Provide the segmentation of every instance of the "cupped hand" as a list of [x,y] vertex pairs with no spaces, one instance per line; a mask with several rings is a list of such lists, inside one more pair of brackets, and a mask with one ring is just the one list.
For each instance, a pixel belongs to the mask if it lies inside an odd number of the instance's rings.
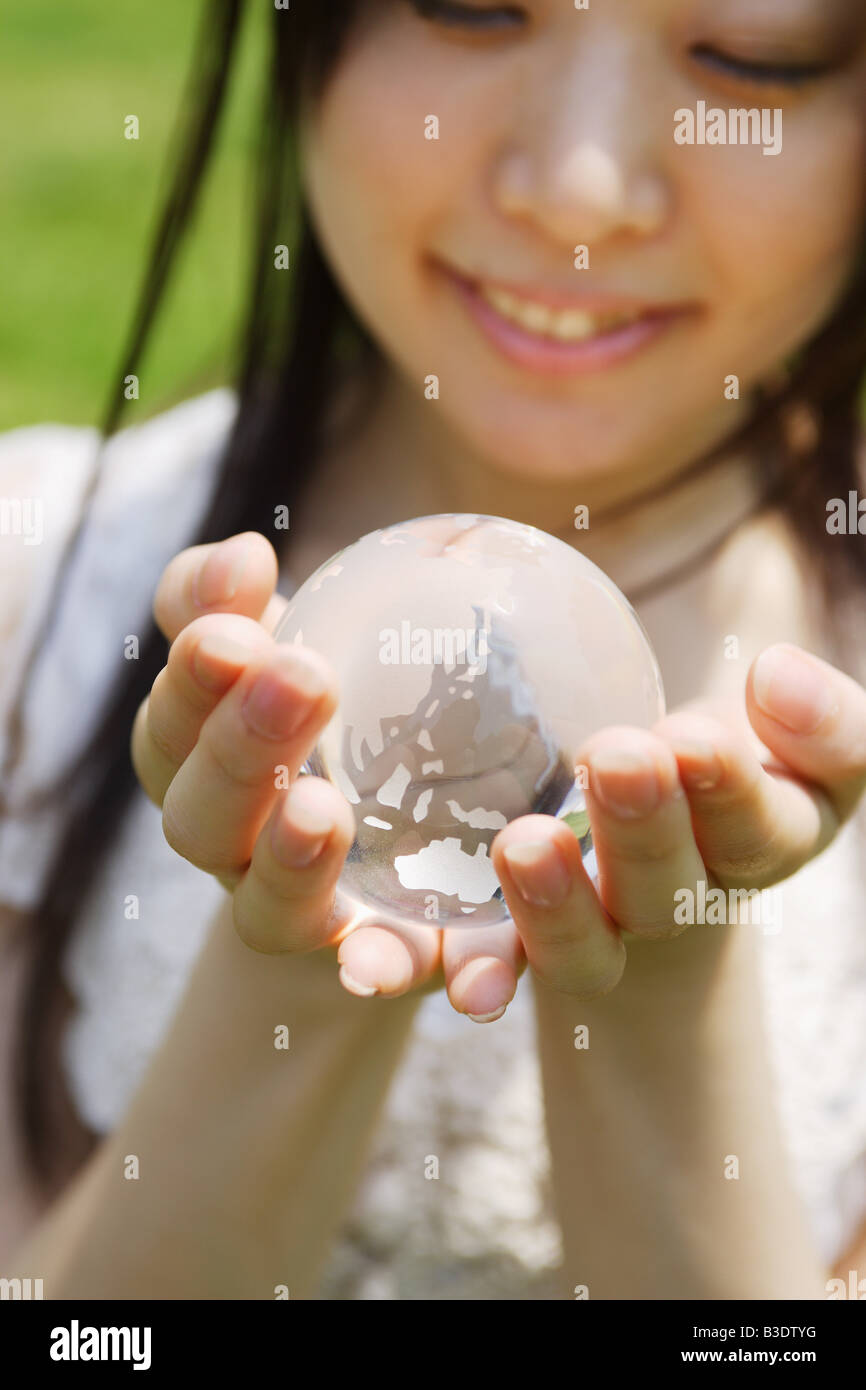
[[791,644],[765,648],[749,669],[745,689],[745,713],[696,704],[662,718],[652,729],[608,727],[591,736],[577,756],[598,864],[597,891],[583,868],[575,837],[564,824],[546,816],[522,817],[501,830],[490,850],[531,967],[549,986],[586,998],[608,993],[620,979],[625,965],[624,933],[650,940],[668,940],[691,928],[689,909],[712,891],[767,889],[789,876],[829,844],[866,789],[866,690],[821,659]]
[[131,739],[132,763],[145,792],[162,810],[165,839],[180,855],[218,879],[232,895],[234,923],[243,942],[265,954],[335,948],[343,986],[355,994],[392,996],[445,984],[455,1009],[481,1019],[503,1008],[513,995],[523,961],[519,938],[512,927],[444,931],[424,926],[393,930],[371,924],[357,926],[336,885],[355,831],[350,804],[329,781],[297,774],[335,709],[338,695],[334,673],[323,658],[305,646],[276,644],[272,634],[288,603],[274,591],[279,571],[274,549],[262,535],[252,531],[213,545],[191,547],[173,558],[162,575],[154,600],[154,618],[170,644],[167,662],[137,713]]
[[545,984],[583,999],[604,995],[616,986],[625,968],[627,934],[664,941],[689,928],[676,921],[675,905],[683,890],[769,887],[794,872],[829,843],[866,787],[866,693],[853,680],[801,649],[782,644],[765,650],[749,671],[745,690],[747,720],[772,758],[764,764],[736,720],[693,708],[669,715],[650,730],[614,726],[595,733],[578,755],[598,865],[598,888],[584,869],[577,837],[565,822],[543,814],[520,817],[498,832],[490,851],[513,921],[500,926],[445,928],[356,924],[336,884],[355,832],[352,808],[333,784],[297,774],[340,698],[334,674],[323,657],[306,647],[278,645],[271,635],[287,604],[276,592],[277,557],[265,537],[251,531],[215,545],[191,547],[174,558],[164,572],[153,603],[156,621],[171,644],[167,662],[135,717],[132,760],[146,794],[162,808],[165,837],[176,852],[219,879],[232,896],[236,930],[250,948],[269,953],[335,949],[343,986],[354,994],[390,996],[445,986],[454,1009],[484,1023],[504,1013],[527,962]]

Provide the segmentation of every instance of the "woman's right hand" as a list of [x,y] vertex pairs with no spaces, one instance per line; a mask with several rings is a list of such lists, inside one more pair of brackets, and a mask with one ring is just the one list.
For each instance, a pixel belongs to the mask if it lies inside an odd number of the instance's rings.
[[501,1013],[513,995],[526,958],[513,927],[449,930],[420,926],[397,931],[372,923],[356,925],[336,885],[355,832],[352,808],[335,786],[320,778],[296,775],[337,706],[335,674],[323,657],[306,647],[276,644],[272,634],[288,603],[275,592],[279,565],[273,548],[261,533],[247,532],[216,544],[190,547],[171,560],[161,577],[154,600],[154,618],[171,645],[167,661],[137,713],[131,739],[132,762],[144,791],[162,809],[165,838],[177,853],[219,880],[232,895],[234,923],[243,942],[263,953],[305,952],[337,947],[341,982],[352,994],[392,996],[445,984],[454,1008],[482,1022]]

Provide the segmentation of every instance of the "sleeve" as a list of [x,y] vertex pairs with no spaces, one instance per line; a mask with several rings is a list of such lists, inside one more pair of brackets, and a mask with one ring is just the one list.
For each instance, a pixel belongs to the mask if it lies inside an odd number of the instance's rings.
[[[0,434],[0,857],[0,901],[25,911],[35,905],[63,827],[63,809],[51,803],[39,811],[27,811],[27,799],[54,786],[97,726],[120,669],[127,636],[143,636],[149,624],[153,593],[165,563],[191,540],[209,499],[235,406],[234,393],[222,387],[117,433],[100,454],[98,430],[64,425],[36,425]],[[13,749],[9,715],[32,658],[17,748]],[[59,570],[67,544],[80,522],[82,528],[60,586]]]

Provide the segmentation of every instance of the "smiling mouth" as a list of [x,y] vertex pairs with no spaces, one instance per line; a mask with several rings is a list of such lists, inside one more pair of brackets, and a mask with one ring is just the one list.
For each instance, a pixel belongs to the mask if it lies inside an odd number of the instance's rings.
[[503,318],[535,336],[561,342],[583,342],[634,324],[655,315],[659,312],[645,309],[591,312],[576,308],[556,309],[538,301],[518,296],[498,287],[479,282],[474,287],[477,293]]
[[609,371],[622,365],[664,339],[678,325],[700,319],[704,307],[697,302],[651,302],[617,292],[596,290],[578,294],[466,274],[433,257],[431,262],[451,285],[477,330],[501,359],[524,372],[550,377],[574,377]]
[[617,335],[649,332],[675,320],[695,313],[698,306],[693,303],[646,303],[613,294],[587,294],[584,298],[542,290],[535,296],[529,287],[512,287],[456,270],[453,266],[440,262],[440,266],[469,300],[495,314],[499,320],[538,343],[540,348],[577,348],[597,342],[602,346],[605,340],[615,340]]

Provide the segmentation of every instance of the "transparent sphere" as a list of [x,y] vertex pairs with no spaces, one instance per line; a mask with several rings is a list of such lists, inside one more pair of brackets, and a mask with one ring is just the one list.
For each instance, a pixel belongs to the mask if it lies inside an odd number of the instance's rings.
[[303,770],[334,782],[353,807],[357,833],[338,885],[360,920],[451,926],[497,923],[509,916],[489,854],[490,843],[505,824],[529,812],[564,818],[579,838],[587,869],[594,874],[594,858],[575,758],[588,735],[613,722],[650,727],[665,711],[659,668],[643,628],[627,600],[602,571],[569,545],[536,528],[493,516],[446,514],[418,518],[368,534],[330,558],[296,591],[276,633],[278,641],[303,643],[325,655],[338,675],[339,705]]

